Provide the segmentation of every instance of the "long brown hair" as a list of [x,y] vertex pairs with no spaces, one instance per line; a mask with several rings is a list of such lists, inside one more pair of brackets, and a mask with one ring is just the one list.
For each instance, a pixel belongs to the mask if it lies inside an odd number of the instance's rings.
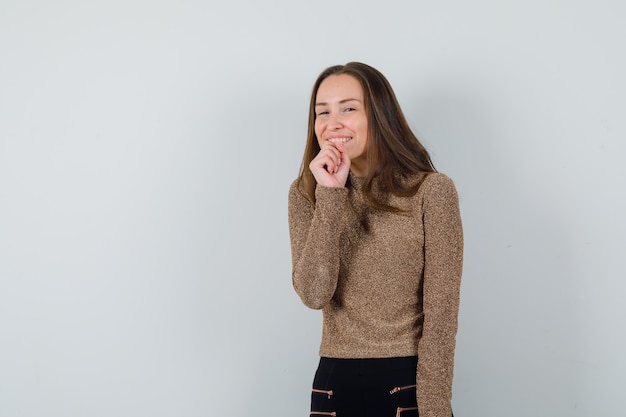
[[411,130],[401,109],[391,86],[383,74],[371,66],[358,62],[351,62],[344,65],[337,65],[326,68],[318,77],[313,86],[309,109],[307,141],[300,169],[299,188],[311,202],[315,203],[315,193],[316,181],[309,168],[310,163],[321,150],[315,132],[315,106],[317,92],[322,82],[331,75],[347,74],[357,79],[362,87],[368,125],[368,134],[366,148],[366,154],[368,170],[363,190],[366,198],[372,207],[383,210],[396,212],[400,210],[384,202],[379,192],[373,193],[374,180],[376,177],[376,188],[384,195],[388,193],[398,196],[410,196],[416,194],[421,182],[407,182],[406,179],[420,173],[436,172],[428,152]]

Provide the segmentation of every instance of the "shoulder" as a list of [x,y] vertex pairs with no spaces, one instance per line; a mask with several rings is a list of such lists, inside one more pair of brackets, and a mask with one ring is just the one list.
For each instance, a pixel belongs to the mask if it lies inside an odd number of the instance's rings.
[[297,178],[293,180],[289,188],[288,194],[290,202],[293,199],[298,199],[302,198],[305,199],[305,195],[303,190],[302,190],[300,177],[297,177]]
[[300,177],[298,177],[294,179],[290,185],[289,190],[289,195],[299,191],[299,189]]
[[454,201],[458,200],[458,194],[455,183],[450,177],[443,173],[435,172],[427,175],[423,182],[420,193],[423,197],[425,202],[433,200]]
[[426,194],[445,190],[456,191],[456,187],[454,182],[450,177],[443,173],[439,172],[421,172],[404,177],[401,181],[403,185],[409,188],[417,188],[416,194],[418,198]]
[[314,203],[310,201],[305,192],[301,184],[301,178],[297,177],[291,184],[289,188],[288,195],[288,204],[291,209],[301,209],[307,207],[314,206]]
[[428,187],[451,188],[456,189],[454,182],[450,177],[443,173],[439,172],[435,172],[427,174],[424,180],[424,185],[427,185]]

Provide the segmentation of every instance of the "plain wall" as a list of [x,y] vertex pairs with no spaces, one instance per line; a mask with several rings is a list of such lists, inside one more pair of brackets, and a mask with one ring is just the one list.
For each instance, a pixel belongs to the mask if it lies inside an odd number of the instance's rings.
[[303,307],[291,286],[291,263],[287,225],[287,190],[298,171],[305,140],[308,98],[315,76],[328,65],[357,60],[375,66],[389,78],[413,128],[432,154],[436,167],[456,180],[467,241],[457,348],[453,404],[457,417],[537,416],[613,416],[621,413],[626,365],[624,234],[626,205],[626,112],[625,3],[620,1],[343,1],[91,1],[0,0],[0,417],[308,416],[310,386],[316,366],[322,314]]

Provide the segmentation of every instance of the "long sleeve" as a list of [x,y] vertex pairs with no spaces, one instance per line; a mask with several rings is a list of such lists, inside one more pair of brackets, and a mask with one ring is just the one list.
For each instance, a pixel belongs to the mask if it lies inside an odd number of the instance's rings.
[[294,288],[304,304],[312,309],[320,309],[330,302],[336,289],[338,280],[340,264],[340,238],[342,222],[342,216],[348,203],[348,190],[344,188],[330,188],[317,185],[316,191],[316,204],[312,203],[297,189],[297,181],[290,186],[288,202],[288,214],[292,259],[292,278]]
[[452,180],[442,174],[431,174],[425,184],[426,188],[423,202],[424,248],[423,304],[424,318],[422,333],[418,348],[417,396],[420,417],[450,417],[452,413],[451,407],[454,355],[458,318],[460,287],[463,258],[463,234],[457,193]]

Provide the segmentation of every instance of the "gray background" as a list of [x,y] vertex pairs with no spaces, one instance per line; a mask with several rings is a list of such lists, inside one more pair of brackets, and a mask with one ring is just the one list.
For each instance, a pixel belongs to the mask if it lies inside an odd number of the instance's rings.
[[321,313],[306,309],[292,291],[286,205],[287,189],[297,173],[305,139],[308,97],[315,77],[325,66],[357,59],[377,67],[389,78],[415,131],[431,152],[437,167],[455,180],[460,194],[466,237],[466,254],[453,402],[458,417],[535,416],[623,416],[626,293],[624,257],[626,68],[624,52],[626,8],[623,1],[343,1],[86,1],[0,0],[0,417],[69,416],[305,416],[320,336]]

